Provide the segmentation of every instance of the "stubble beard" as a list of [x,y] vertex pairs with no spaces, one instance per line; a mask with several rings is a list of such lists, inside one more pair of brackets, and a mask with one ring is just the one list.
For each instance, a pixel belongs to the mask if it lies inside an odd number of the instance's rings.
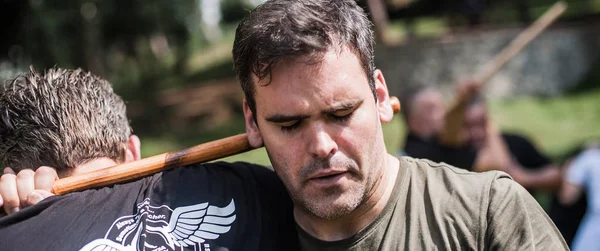
[[321,169],[325,169],[334,166],[344,166],[348,171],[347,176],[353,182],[358,182],[343,190],[337,186],[318,190],[318,194],[302,191],[306,188],[307,182],[303,182],[293,191],[289,190],[291,196],[294,202],[305,211],[319,218],[327,220],[333,220],[349,214],[359,207],[368,197],[364,176],[360,172],[357,164],[353,161],[349,159],[332,159],[324,160],[316,159],[300,169],[298,176],[300,181],[306,180],[312,174]]
[[342,193],[338,191],[326,191],[328,194],[324,196],[308,196],[304,195],[301,199],[293,195],[292,196],[296,202],[300,204],[305,210],[322,219],[329,220],[334,220],[351,213],[359,207],[366,199],[367,195],[364,184],[361,184],[361,186]]

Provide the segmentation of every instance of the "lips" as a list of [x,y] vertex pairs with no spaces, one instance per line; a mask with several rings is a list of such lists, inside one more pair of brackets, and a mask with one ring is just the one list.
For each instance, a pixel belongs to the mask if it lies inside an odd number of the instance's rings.
[[319,187],[325,187],[336,186],[340,185],[345,181],[343,180],[347,180],[347,176],[348,172],[346,171],[329,171],[327,172],[320,172],[312,176],[311,177],[308,181],[310,184],[315,185]]
[[315,179],[328,178],[339,175],[340,174],[346,173],[348,171],[335,171],[329,170],[331,171],[321,172],[317,173],[311,176],[309,179]]

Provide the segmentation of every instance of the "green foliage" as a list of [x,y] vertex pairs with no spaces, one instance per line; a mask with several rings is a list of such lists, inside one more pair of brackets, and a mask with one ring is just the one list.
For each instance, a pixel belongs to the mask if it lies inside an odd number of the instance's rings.
[[254,7],[249,4],[245,1],[241,0],[221,0],[221,7],[223,15],[222,16],[222,22],[226,24],[230,24],[234,23],[236,24],[251,11]]

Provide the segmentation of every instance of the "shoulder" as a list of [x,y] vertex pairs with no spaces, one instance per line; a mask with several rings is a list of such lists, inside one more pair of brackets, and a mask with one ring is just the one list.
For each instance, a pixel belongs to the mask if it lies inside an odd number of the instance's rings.
[[574,170],[582,170],[595,167],[599,165],[600,165],[600,149],[589,149],[585,150],[580,154],[574,158],[568,170],[569,173],[574,172],[576,171]]
[[[444,163],[436,163],[428,160],[405,157],[403,163],[409,171],[410,181],[410,189],[416,192],[430,198],[428,203],[453,210],[457,207],[476,213],[488,204],[489,194],[496,182],[500,180],[514,183],[509,175],[503,172],[497,171],[479,172],[473,172],[454,167]],[[457,204],[455,203],[467,201],[470,203]]]
[[408,157],[403,157],[405,165],[413,172],[417,172],[413,175],[421,179],[429,179],[436,180],[440,179],[447,180],[455,185],[460,185],[466,182],[472,185],[482,185],[491,183],[494,179],[505,178],[512,179],[506,173],[499,171],[477,172],[473,172],[444,163],[439,163],[424,159],[420,159]]
[[272,170],[267,167],[245,162],[236,162],[232,163],[219,161],[219,162],[200,163],[176,168],[174,169],[160,174],[164,180],[164,178],[191,179],[189,178],[198,179],[208,179],[215,182],[222,180],[234,180],[238,179],[247,180],[259,180],[263,181],[277,178],[276,174]]
[[532,145],[532,141],[524,135],[515,133],[511,133],[503,132],[501,135],[501,136],[507,144],[527,144]]
[[600,162],[600,149],[596,148],[592,148],[594,149],[587,149],[574,158],[573,163],[586,163],[590,162],[592,163],[596,163]]
[[184,186],[188,184],[192,185],[200,182],[208,184],[213,187],[221,187],[225,188],[234,187],[255,191],[269,195],[284,196],[286,190],[281,181],[273,170],[268,167],[260,165],[244,162],[225,162],[220,161],[216,162],[197,164],[178,168],[162,175],[163,184],[165,179],[171,179],[176,180],[179,184]]

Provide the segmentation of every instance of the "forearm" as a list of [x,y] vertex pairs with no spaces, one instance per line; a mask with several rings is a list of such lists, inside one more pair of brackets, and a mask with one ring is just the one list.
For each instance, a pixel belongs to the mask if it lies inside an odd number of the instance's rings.
[[481,147],[478,153],[477,158],[474,165],[474,170],[479,172],[491,170],[501,170],[505,171],[511,163],[511,155],[505,143],[498,132],[491,125],[489,130],[488,128],[488,138],[486,141],[485,145]]
[[444,126],[440,132],[438,140],[444,145],[452,147],[456,147],[465,144],[464,139],[460,134],[461,128],[463,124],[466,110],[474,95],[478,93],[481,87],[481,83],[471,82],[462,82],[457,85],[456,94],[454,99],[446,111]]
[[445,119],[444,126],[442,130],[439,135],[439,142],[443,145],[452,147],[456,147],[461,145],[465,143],[460,134],[461,127],[464,121],[464,117],[465,111],[467,106],[466,101],[456,100],[451,106],[448,110],[445,115]]
[[523,187],[529,188],[540,189],[550,191],[556,191],[560,188],[561,184],[561,172],[559,168],[553,165],[549,165],[537,171],[532,171],[524,170],[521,180],[517,180]]

